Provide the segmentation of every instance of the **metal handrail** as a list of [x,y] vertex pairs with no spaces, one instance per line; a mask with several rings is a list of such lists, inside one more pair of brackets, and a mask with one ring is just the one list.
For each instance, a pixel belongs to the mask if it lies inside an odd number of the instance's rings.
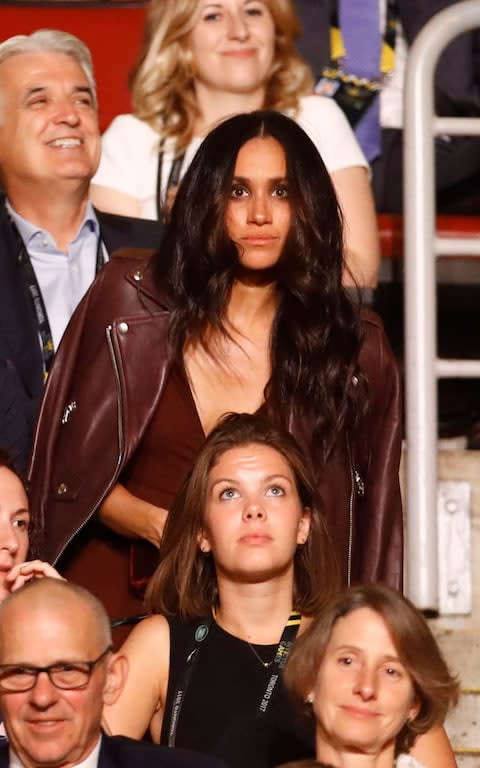
[[[405,244],[405,301],[407,481],[406,494],[407,521],[406,540],[406,572],[407,594],[420,609],[438,609],[437,515],[437,378],[444,375],[461,377],[480,375],[480,362],[439,360],[437,356],[436,331],[436,255],[466,255],[467,240],[463,246],[452,239],[435,237],[435,215],[434,136],[442,133],[480,135],[480,120],[472,118],[439,118],[434,111],[434,75],[439,56],[448,43],[462,33],[480,26],[480,0],[465,0],[437,13],[425,26],[414,41],[408,55],[405,90],[404,166],[405,172],[404,198]],[[480,255],[480,241],[468,237],[468,255]]]

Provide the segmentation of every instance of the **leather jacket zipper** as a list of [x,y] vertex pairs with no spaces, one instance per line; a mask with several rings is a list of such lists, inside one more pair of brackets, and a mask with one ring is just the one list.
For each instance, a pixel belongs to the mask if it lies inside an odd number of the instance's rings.
[[124,433],[122,416],[123,412],[123,405],[120,381],[119,365],[115,353],[112,337],[113,326],[109,324],[106,328],[106,335],[107,343],[114,372],[117,389],[117,411],[118,439],[119,449],[117,463],[114,474],[105,491],[100,499],[80,525],[68,539],[53,562],[54,566],[61,557],[72,541],[89,521],[103,500],[111,490],[119,475],[120,469],[122,465],[124,452]]
[[351,581],[352,553],[353,547],[353,508],[355,495],[363,499],[365,493],[365,484],[359,472],[354,466],[350,444],[346,439],[347,451],[350,469],[350,479],[349,516],[349,529],[348,536],[347,559],[347,585],[351,586]]
[[351,461],[350,450],[348,447],[348,451],[350,466],[350,480],[351,484],[349,502],[348,538],[347,553],[347,586],[351,586],[351,571],[352,555],[353,533],[353,512],[354,490],[355,483],[354,470]]

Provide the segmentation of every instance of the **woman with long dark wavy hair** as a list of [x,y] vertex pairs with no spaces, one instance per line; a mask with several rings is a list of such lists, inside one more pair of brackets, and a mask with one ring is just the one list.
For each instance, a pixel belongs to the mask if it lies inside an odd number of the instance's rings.
[[86,586],[103,599],[113,618],[141,610],[141,592],[156,563],[165,520],[176,492],[208,434],[225,412],[263,412],[298,438],[313,469],[344,582],[380,580],[399,587],[402,575],[402,518],[398,476],[401,436],[398,371],[378,317],[353,305],[342,287],[343,253],[342,222],[331,180],[313,143],[295,122],[277,112],[261,111],[232,117],[207,135],[181,184],[162,243],[156,254],[120,251],[102,271],[71,322],[51,372],[39,420],[30,475],[34,511],[41,533],[40,552],[70,578]]

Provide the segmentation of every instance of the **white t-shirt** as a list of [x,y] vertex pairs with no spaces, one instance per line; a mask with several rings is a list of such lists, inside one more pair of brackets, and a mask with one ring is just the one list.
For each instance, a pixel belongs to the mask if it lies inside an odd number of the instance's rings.
[[[128,194],[141,201],[141,217],[156,219],[156,194],[159,144],[161,137],[148,125],[130,113],[115,118],[102,137],[102,153],[100,165],[92,183]],[[318,95],[301,98],[296,121],[306,132],[316,146],[329,172],[353,166],[369,167],[351,128],[342,111],[332,99]],[[162,178],[161,191],[163,200],[173,157],[173,142],[167,141],[162,164]],[[181,171],[183,176],[202,140],[202,137],[194,137],[187,149]]]

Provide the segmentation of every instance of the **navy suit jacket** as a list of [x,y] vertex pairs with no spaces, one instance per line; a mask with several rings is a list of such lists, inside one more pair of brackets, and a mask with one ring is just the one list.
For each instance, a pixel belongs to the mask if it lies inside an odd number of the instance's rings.
[[[18,260],[18,243],[5,209],[4,200],[0,195],[0,445],[8,450],[18,468],[23,469],[26,465],[37,411],[43,388],[43,363],[38,336],[37,321],[19,269]],[[156,248],[160,241],[162,226],[158,221],[154,221],[124,217],[96,211],[100,226],[102,239],[109,254],[121,247]]]
[[[223,762],[209,756],[181,749],[172,749],[120,736],[109,736],[103,735],[97,768],[227,768]],[[4,740],[0,745],[0,768],[9,768],[8,742]]]

